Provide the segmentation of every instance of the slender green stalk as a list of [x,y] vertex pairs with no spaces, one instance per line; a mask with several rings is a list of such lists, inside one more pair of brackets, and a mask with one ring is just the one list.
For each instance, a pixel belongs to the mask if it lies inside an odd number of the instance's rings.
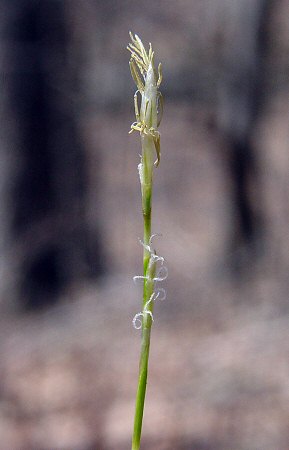
[[[148,365],[152,319],[151,314],[144,314],[142,322],[142,338],[140,359],[139,368],[139,375],[136,399],[134,426],[132,445],[132,450],[138,450],[140,447],[140,442],[145,398],[147,381]],[[154,282],[152,281],[155,276],[155,263],[150,263],[150,253],[144,246],[143,255],[143,272],[144,276],[143,297],[143,308],[144,310],[154,290]],[[152,185],[148,185],[143,191],[143,212],[144,234],[143,243],[149,247],[151,234],[151,209]],[[153,302],[150,302],[148,306],[147,310],[153,313]]]
[[[139,37],[130,33],[131,41],[127,49],[131,52],[130,69],[138,89],[134,98],[136,120],[131,127],[131,131],[140,131],[142,149],[141,162],[138,166],[141,186],[143,222],[144,229],[143,238],[143,276],[137,278],[143,278],[143,311],[136,315],[134,321],[141,315],[142,319],[141,324],[142,332],[138,382],[136,398],[134,425],[132,441],[132,450],[139,450],[140,444],[146,391],[151,331],[153,319],[153,302],[158,296],[155,290],[155,282],[162,280],[156,274],[157,261],[163,262],[163,258],[157,256],[151,248],[151,215],[153,180],[153,169],[158,166],[160,159],[160,136],[157,130],[160,120],[158,113],[158,107],[162,108],[162,97],[158,90],[162,77],[160,64],[157,73],[154,63],[154,53],[150,44],[148,53],[145,49]],[[138,101],[138,93],[141,97],[141,107],[139,112]],[[154,161],[156,155],[157,159]]]

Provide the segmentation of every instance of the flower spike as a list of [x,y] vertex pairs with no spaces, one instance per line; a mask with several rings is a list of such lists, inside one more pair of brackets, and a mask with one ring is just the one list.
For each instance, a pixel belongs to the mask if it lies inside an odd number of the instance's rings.
[[[158,129],[162,118],[163,104],[163,97],[158,89],[162,81],[162,66],[160,62],[156,71],[154,60],[154,52],[150,43],[147,51],[138,35],[134,35],[130,32],[131,41],[127,47],[131,54],[129,65],[132,77],[137,87],[137,91],[134,98],[136,122],[131,125],[131,129],[129,133],[136,131],[140,132],[141,136],[145,135],[150,137],[154,145],[157,158],[154,164],[157,168],[160,161],[160,135]],[[141,104],[139,109],[137,94],[139,92],[141,96]]]

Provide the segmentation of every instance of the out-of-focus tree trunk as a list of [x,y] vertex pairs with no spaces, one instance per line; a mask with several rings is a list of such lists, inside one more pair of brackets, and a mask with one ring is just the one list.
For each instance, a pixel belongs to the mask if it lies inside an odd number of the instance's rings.
[[264,227],[263,218],[261,189],[258,171],[259,165],[253,139],[266,99],[266,59],[268,48],[268,27],[274,2],[269,0],[233,0],[224,4],[224,31],[223,75],[221,76],[220,93],[219,128],[224,134],[228,144],[228,168],[231,179],[233,211],[231,246],[230,250],[237,268],[241,267],[243,263],[247,264],[248,258],[252,261],[256,256],[257,245],[261,241]]
[[65,286],[87,275],[99,275],[104,271],[98,236],[93,236],[88,229],[85,215],[86,187],[85,160],[74,109],[67,100],[73,91],[77,74],[72,71],[68,62],[69,36],[65,13],[65,2],[58,0],[24,0],[13,2],[6,0],[6,9],[7,15],[4,32],[4,37],[6,44],[6,58],[8,86],[8,104],[15,132],[15,153],[10,192],[11,217],[10,232],[17,261],[15,279],[18,279],[18,296],[27,308],[33,308],[54,302]]

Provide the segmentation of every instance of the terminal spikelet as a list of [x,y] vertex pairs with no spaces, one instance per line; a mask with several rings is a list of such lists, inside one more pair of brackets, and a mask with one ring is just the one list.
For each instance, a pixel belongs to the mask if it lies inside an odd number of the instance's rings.
[[[150,43],[147,51],[138,35],[134,35],[130,32],[131,41],[127,47],[131,54],[129,65],[132,77],[137,87],[137,90],[134,97],[134,103],[136,120],[131,126],[130,134],[134,131],[139,131],[141,135],[150,136],[153,142],[157,158],[154,164],[156,168],[160,164],[160,134],[158,130],[162,117],[163,109],[163,99],[159,89],[162,79],[162,67],[160,62],[157,71],[155,67],[154,52]],[[141,97],[141,106],[138,105],[138,93]]]

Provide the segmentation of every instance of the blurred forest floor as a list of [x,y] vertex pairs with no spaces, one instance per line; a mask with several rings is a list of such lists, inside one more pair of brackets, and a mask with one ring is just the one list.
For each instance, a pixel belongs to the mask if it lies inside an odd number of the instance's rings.
[[[169,270],[166,301],[156,306],[143,434],[143,450],[289,450],[289,400],[288,209],[289,185],[288,143],[289,95],[280,98],[276,97],[265,113],[256,138],[256,146],[260,156],[264,199],[266,206],[266,244],[255,261],[246,261],[247,270],[232,277],[226,257],[226,246],[231,217],[230,192],[225,163],[226,144],[208,131],[207,122],[211,112],[187,104],[167,103],[162,128],[162,161],[156,173],[153,231],[164,235],[155,241],[156,248],[166,259]],[[138,163],[138,137],[126,135],[132,120],[132,111],[116,111],[113,115],[103,112],[83,121],[83,131],[90,160],[91,180],[97,166],[93,158],[100,158],[101,168],[97,182],[99,189],[95,200],[93,181],[90,189],[91,214],[101,218],[104,242],[110,261],[110,274],[101,283],[72,286],[59,305],[46,312],[18,316],[5,309],[0,317],[1,350],[0,373],[0,447],[4,450],[127,450],[130,444],[138,364],[140,333],[132,328],[131,319],[140,309],[141,291],[132,284],[132,277],[141,272],[141,248],[137,240],[141,233],[140,195],[136,167]]]

